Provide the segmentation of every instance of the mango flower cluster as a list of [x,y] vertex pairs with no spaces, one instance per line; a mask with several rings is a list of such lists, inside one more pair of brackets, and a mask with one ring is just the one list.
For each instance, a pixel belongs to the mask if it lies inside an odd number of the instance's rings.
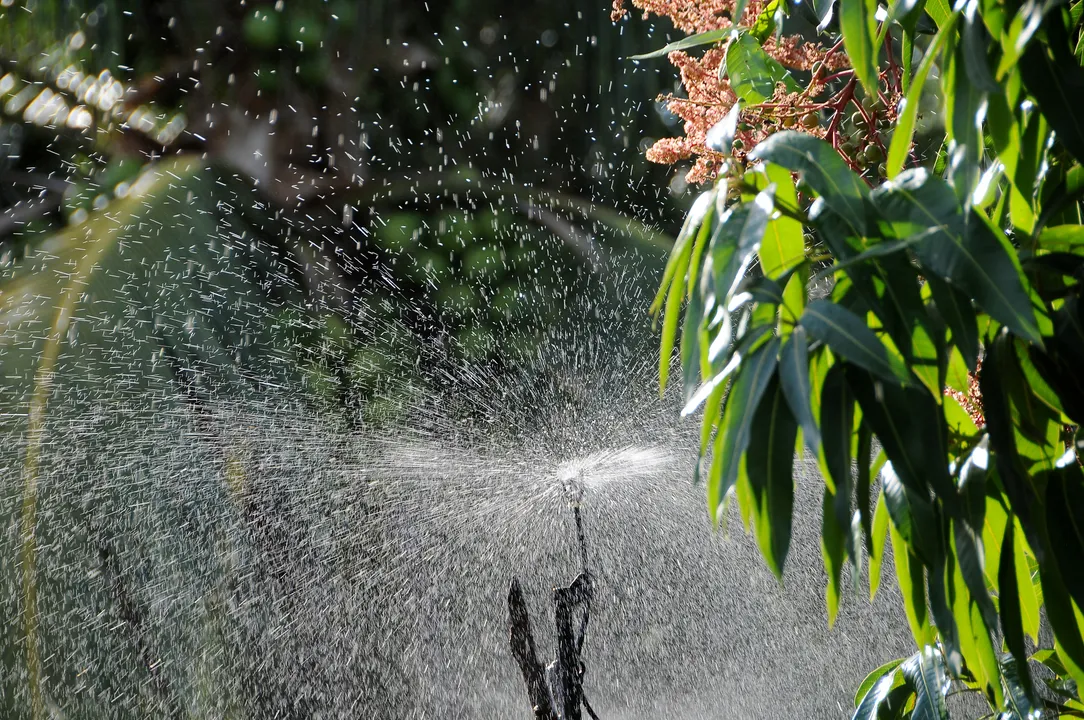
[[[686,97],[664,96],[669,110],[683,120],[684,136],[660,139],[646,152],[648,160],[669,165],[692,158],[695,162],[685,178],[692,184],[713,180],[732,159],[738,167],[745,163],[745,153],[765,138],[783,128],[805,132],[828,140],[854,169],[875,177],[886,149],[881,132],[892,126],[900,93],[892,71],[881,74],[882,88],[877,97],[859,100],[856,94],[857,84],[841,42],[829,47],[794,36],[768,36],[760,45],[765,54],[789,71],[808,71],[810,79],[804,89],[779,83],[771,98],[742,107],[732,155],[710,149],[705,140],[711,128],[725,117],[739,99],[726,72],[726,56],[730,43],[736,42],[736,33],[699,55],[678,51],[669,52],[668,59],[678,69]],[[769,0],[748,0],[738,22],[733,17],[737,0],[631,0],[647,19],[651,14],[669,18],[676,28],[690,35],[730,28],[751,28],[772,9]],[[614,0],[612,17],[616,21],[626,16],[625,0]],[[838,81],[842,85],[824,99],[831,82]]]

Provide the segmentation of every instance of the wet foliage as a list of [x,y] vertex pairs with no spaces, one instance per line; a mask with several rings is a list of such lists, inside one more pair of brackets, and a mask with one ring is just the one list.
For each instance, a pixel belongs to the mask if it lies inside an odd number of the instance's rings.
[[[732,99],[711,108],[719,121],[704,134],[719,176],[695,201],[675,244],[653,307],[662,319],[660,381],[666,387],[676,345],[686,414],[702,411],[700,453],[712,518],[719,523],[734,498],[771,571],[781,576],[791,548],[795,454],[816,456],[824,482],[821,540],[829,621],[833,621],[847,575],[857,585],[868,562],[870,595],[877,593],[890,535],[903,606],[919,652],[871,672],[856,694],[854,718],[947,718],[949,697],[968,693],[987,701],[990,718],[1079,717],[1084,676],[1084,589],[1079,580],[1084,553],[1084,482],[1079,441],[1080,324],[1083,148],[1079,104],[1071,99],[1084,79],[1081,3],[891,3],[887,10],[865,0],[839,0],[837,30],[822,21],[823,45],[845,49],[853,70],[825,106],[830,131],[771,131],[752,148],[737,145],[738,121],[806,101],[802,95]],[[694,35],[684,44],[727,56],[728,85],[785,83],[758,63],[729,63],[730,54],[755,52],[754,29],[730,20],[705,1],[696,5],[729,31]],[[926,159],[912,141],[926,83],[939,86],[940,150]],[[848,121],[867,135],[876,128],[876,157],[855,158],[852,140],[842,143],[834,131]],[[682,3],[645,3],[634,3],[667,15]],[[849,104],[860,87],[868,97],[848,119]]]

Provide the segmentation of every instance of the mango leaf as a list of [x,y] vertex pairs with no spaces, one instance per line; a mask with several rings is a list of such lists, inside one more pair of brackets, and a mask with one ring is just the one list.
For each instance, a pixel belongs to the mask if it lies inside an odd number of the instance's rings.
[[967,293],[980,307],[1020,336],[1036,344],[1041,342],[1032,307],[1018,265],[987,224],[973,212],[962,214],[946,183],[923,169],[913,169],[884,184],[871,198],[878,211],[900,236],[919,235],[924,239],[913,247],[924,267]]
[[840,523],[836,511],[837,499],[831,489],[826,484],[822,507],[822,522],[821,545],[822,557],[828,578],[826,590],[826,604],[829,628],[833,625],[838,613],[841,594],[840,585],[845,550],[846,536],[849,532],[849,527]]
[[711,150],[725,154],[730,154],[740,114],[742,102],[735,102],[724,118],[713,125],[706,135],[704,144]]
[[1034,693],[1026,656],[1019,660],[1012,654],[1003,654],[1000,658],[1001,673],[1005,689],[1005,695],[1006,707],[1012,711],[1014,717],[1022,720],[1042,716],[1034,700]]
[[870,603],[874,599],[879,588],[888,528],[889,519],[883,493],[878,495],[873,517],[871,536],[872,548],[870,553],[869,572],[870,591],[869,589]]
[[875,380],[869,373],[850,364],[847,369],[849,383],[862,409],[863,415],[881,442],[888,458],[904,485],[920,497],[926,497],[931,486],[950,511],[957,501],[955,489],[947,469],[944,439],[944,422],[941,409],[926,390],[910,387],[906,388],[893,384],[875,385]]
[[856,75],[869,96],[876,97],[879,91],[877,60],[877,49],[874,40],[878,37],[875,16],[878,8],[875,0],[840,0],[840,26],[846,51]]
[[794,496],[793,459],[798,426],[787,405],[778,377],[773,377],[764,393],[752,422],[752,432],[746,456],[747,474],[751,486],[756,535],[763,556],[776,577],[781,579],[790,543]]
[[749,104],[757,104],[765,102],[773,97],[776,86],[782,82],[791,93],[800,89],[786,68],[765,52],[756,38],[751,34],[742,32],[728,45],[725,62],[731,88],[742,101]]
[[[796,323],[806,301],[804,273],[795,275],[794,270],[805,261],[805,244],[802,223],[791,217],[780,214],[769,221],[758,253],[760,258],[762,271],[767,278],[778,278],[783,288],[783,318]],[[765,167],[767,183],[776,185],[775,202],[793,207],[798,205],[797,193],[790,173],[780,166],[770,164]]]
[[1040,232],[1038,240],[1039,247],[1049,251],[1062,250],[1073,252],[1084,246],[1084,225],[1060,225],[1051,227],[1044,227]]
[[720,431],[716,439],[714,449],[718,463],[714,462],[709,482],[708,493],[709,511],[714,522],[718,522],[717,514],[718,506],[737,479],[741,461],[749,444],[753,423],[753,417],[777,365],[779,346],[779,338],[773,337],[768,342],[761,346],[745,359],[728,397]]
[[922,563],[911,551],[908,545],[897,530],[894,524],[889,524],[889,531],[892,543],[894,561],[898,585],[902,596],[905,612],[916,644],[921,647],[934,641],[934,632],[929,623]]
[[1079,111],[1079,102],[1084,93],[1084,70],[1073,56],[1069,37],[1060,12],[1047,14],[1042,24],[1047,42],[1031,42],[1020,58],[1020,71],[1027,89],[1037,101],[1043,115],[1057,134],[1059,140],[1070,154],[1079,162],[1084,162],[1084,119]]
[[851,720],[877,720],[880,707],[886,698],[893,685],[895,678],[895,670],[902,663],[904,659],[896,659],[885,664],[868,674],[859,687],[855,697],[855,704],[856,710]]
[[820,431],[812,410],[806,329],[798,326],[783,345],[780,353],[779,372],[781,388],[793,415],[801,425],[803,437],[811,453],[815,456],[819,455],[821,443]]
[[1081,570],[1081,561],[1084,556],[1084,474],[1075,462],[1049,475],[1049,482],[1046,492],[1046,525],[1052,551],[1067,590],[1079,607],[1084,608],[1084,574]]
[[[926,79],[949,33],[953,31],[955,22],[945,22],[940,28],[928,48],[917,70],[902,105],[896,126],[893,132],[886,162],[887,178],[892,179],[899,173],[905,163],[912,144],[914,131]],[[950,17],[955,20],[955,14]]]
[[681,305],[686,289],[687,273],[691,259],[693,244],[715,202],[716,194],[714,190],[699,195],[686,217],[682,228],[676,240],[664,271],[663,280],[650,309],[651,314],[657,313],[665,305],[662,336],[660,343],[659,377],[660,383],[660,395],[664,392],[668,381],[678,323],[680,319]]
[[695,34],[669,44],[655,51],[645,54],[629,56],[629,60],[643,60],[666,56],[670,52],[708,45],[713,45],[717,44],[730,35],[732,31],[729,27]]
[[716,301],[725,308],[734,294],[738,282],[743,279],[760,246],[773,209],[774,186],[770,186],[758,194],[753,201],[732,209],[723,217],[711,239],[710,251],[712,255]]
[[991,39],[984,24],[979,0],[968,0],[964,12],[964,22],[961,37],[966,72],[972,86],[985,93],[1001,93],[1002,89],[991,70],[987,49],[991,43]]
[[812,0],[812,5],[818,22],[817,29],[820,32],[824,32],[832,21],[834,14],[834,7],[837,0]]
[[884,344],[877,336],[857,315],[829,300],[817,300],[806,307],[800,322],[813,338],[824,342],[836,353],[853,363],[872,372],[891,383],[906,385],[911,383],[910,375],[903,359],[897,352]]
[[867,213],[866,201],[868,189],[864,182],[851,170],[831,145],[825,141],[807,134],[793,131],[783,131],[775,134],[759,144],[750,155],[754,159],[774,163],[793,172],[799,173],[804,181],[823,199],[824,203],[841,217],[856,235],[866,235]]
[[915,688],[915,703],[910,720],[948,720],[948,713],[943,692],[948,687],[944,666],[940,657],[934,647],[926,646],[920,650],[916,657],[917,663],[903,663],[901,670]]
[[[1001,562],[998,572],[1000,615],[1000,623],[1005,643],[1011,653],[1010,658],[1015,658],[1014,670],[1017,675],[1016,686],[1023,690],[1024,700],[1029,704],[1033,693],[1027,658],[1021,609],[1021,589],[1018,585],[1019,569],[1015,567],[1017,555],[1015,547],[1015,530],[1013,522],[1007,522],[1001,549]],[[1006,687],[1009,699],[1015,705],[1020,705],[1014,687]],[[1025,718],[1030,716],[1025,712],[1018,717]]]
[[700,262],[705,250],[712,226],[710,213],[699,232],[691,254],[689,270],[689,298],[682,329],[680,347],[680,356],[683,373],[683,398],[686,403],[695,392],[699,375],[701,350],[700,343],[705,303],[702,285],[698,278]]

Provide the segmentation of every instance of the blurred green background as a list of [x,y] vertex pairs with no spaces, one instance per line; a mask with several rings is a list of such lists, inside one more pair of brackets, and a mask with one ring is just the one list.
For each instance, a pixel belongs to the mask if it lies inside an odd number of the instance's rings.
[[[199,158],[197,201],[209,214],[227,218],[234,235],[267,247],[278,265],[249,267],[247,281],[274,287],[270,346],[290,349],[311,388],[347,409],[418,358],[417,343],[439,347],[433,358],[498,366],[529,355],[565,321],[581,327],[602,297],[643,307],[637,294],[647,292],[687,203],[682,168],[653,167],[641,155],[652,140],[678,130],[654,97],[675,88],[672,69],[662,60],[639,67],[624,57],[667,42],[667,30],[639,20],[611,23],[608,3],[558,2],[323,0],[232,1],[14,0],[0,6],[0,250],[9,287],[4,310],[24,324],[26,298],[37,298],[45,327],[63,289],[35,252],[59,231],[83,241],[109,232],[117,212],[135,218],[167,200],[160,196],[126,198],[146,169],[182,158]],[[203,351],[215,341],[229,352],[238,337],[213,329],[196,344],[158,335],[154,342],[172,358],[175,380],[196,362],[218,367]],[[154,248],[135,230],[128,252],[162,253],[161,242],[185,248],[192,228],[174,213],[160,220]],[[230,305],[222,298],[197,310],[212,316]],[[93,272],[109,272],[110,248]],[[40,346],[22,344],[21,351],[40,355]],[[160,301],[141,296],[139,311]],[[8,337],[8,356],[21,348]],[[40,301],[56,285],[54,302]],[[235,362],[253,362],[255,350]]]

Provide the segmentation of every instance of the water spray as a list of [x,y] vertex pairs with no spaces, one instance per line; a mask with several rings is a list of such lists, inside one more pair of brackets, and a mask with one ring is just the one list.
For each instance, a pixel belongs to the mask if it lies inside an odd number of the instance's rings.
[[[573,514],[582,570],[568,587],[553,588],[557,657],[544,668],[538,660],[529,617],[518,579],[513,578],[508,595],[511,650],[521,669],[536,720],[581,720],[584,709],[593,720],[598,717],[584,696],[582,685],[585,667],[581,659],[593,594],[593,581],[589,570],[587,548],[582,519],[581,509],[586,487],[583,469],[561,472],[558,477]],[[577,612],[579,616],[578,633],[574,629],[573,617]]]

